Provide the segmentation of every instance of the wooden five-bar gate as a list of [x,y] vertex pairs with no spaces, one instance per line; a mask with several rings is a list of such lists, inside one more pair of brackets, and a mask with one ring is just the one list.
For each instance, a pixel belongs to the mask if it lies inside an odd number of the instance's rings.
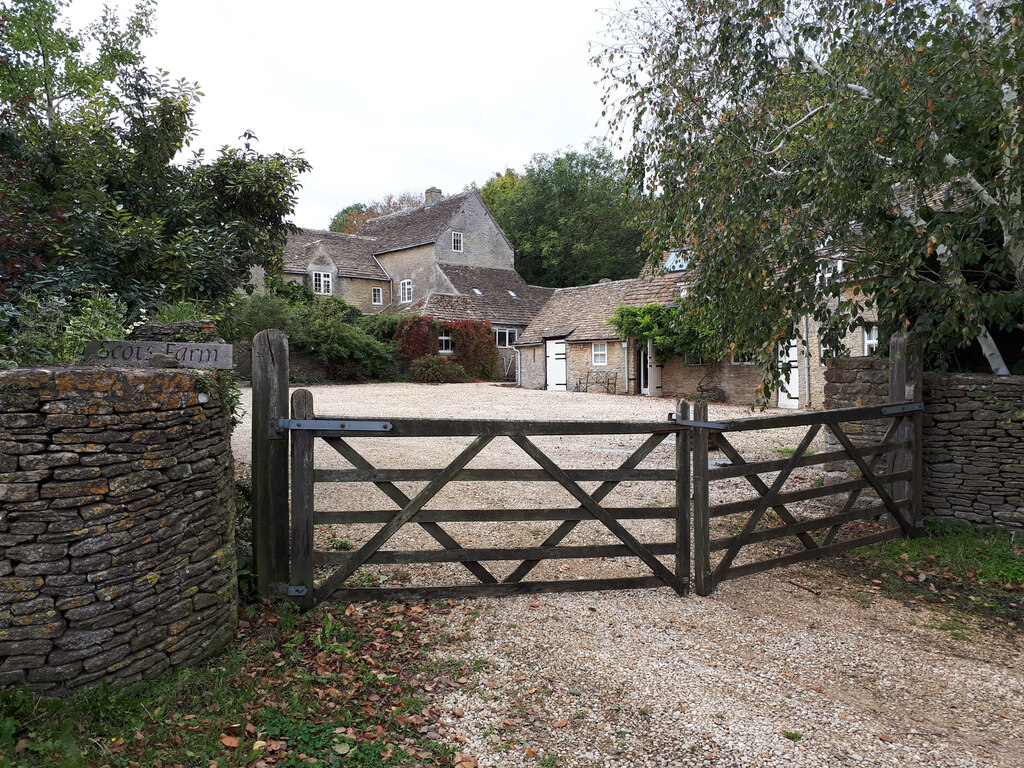
[[[315,414],[312,393],[298,389],[288,398],[287,339],[278,331],[264,331],[253,342],[253,468],[254,546],[258,581],[262,594],[290,596],[306,608],[325,601],[484,596],[559,591],[605,590],[670,586],[679,596],[689,593],[692,543],[694,585],[698,594],[707,595],[722,581],[916,532],[921,521],[921,413],[919,376],[907,378],[907,339],[893,340],[890,404],[710,423],[706,403],[696,403],[692,420],[685,401],[663,422],[590,422],[344,418]],[[470,509],[430,508],[429,503],[450,483],[554,482],[574,499],[575,506]],[[439,468],[380,468],[368,460],[358,444],[366,438],[402,439],[410,437],[473,438],[452,461]],[[564,468],[538,444],[537,436],[644,435],[644,441],[615,468]],[[364,565],[458,563],[475,579],[472,584],[407,587],[352,586],[349,579]],[[536,547],[463,547],[444,526],[451,523],[497,523],[557,520],[558,526]],[[527,580],[536,565],[548,560],[638,557],[651,575],[563,580]],[[395,506],[391,510],[314,510],[315,483],[372,483]],[[743,431],[806,427],[802,440],[786,459],[746,461],[729,437]],[[604,502],[622,482],[674,482],[675,496],[672,506],[612,506]],[[374,525],[378,529],[353,551],[316,550],[315,526]],[[469,464],[494,440],[511,440],[534,462],[535,468],[468,468]],[[789,484],[800,468],[841,464],[851,465],[852,475],[835,483],[792,489]],[[571,545],[563,543],[582,521],[598,521],[619,543]],[[384,549],[406,525],[416,525],[440,545],[439,549]],[[643,520],[670,520],[671,541],[640,541],[623,522]],[[674,464],[670,469],[640,466],[668,437],[675,437]],[[315,468],[314,445],[319,440],[346,460],[349,469]],[[716,501],[716,485],[742,479],[754,494],[742,500]],[[848,426],[888,420],[883,433],[860,430],[856,445]],[[808,447],[823,429],[832,437],[829,451],[811,454]],[[497,561],[518,561],[518,565],[500,578],[487,566]],[[422,486],[410,496],[397,484]],[[724,458],[709,462],[711,449],[717,449]]]

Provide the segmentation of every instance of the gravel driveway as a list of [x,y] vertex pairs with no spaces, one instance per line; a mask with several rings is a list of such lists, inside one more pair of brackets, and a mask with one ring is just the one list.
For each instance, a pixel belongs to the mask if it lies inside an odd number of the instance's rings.
[[[847,580],[821,565],[809,564],[727,582],[710,598],[678,598],[668,589],[463,601],[448,630],[461,639],[446,652],[476,662],[467,686],[447,699],[439,733],[461,753],[474,756],[481,766],[1005,766],[1024,767],[1024,676],[1019,641],[975,628],[955,635],[941,628],[944,617],[921,606],[906,606],[880,597],[871,583]],[[675,406],[672,400],[589,394],[543,392],[480,384],[432,386],[375,385],[311,387],[318,416],[662,421]],[[485,488],[452,483],[431,507],[569,506],[569,495],[549,484],[489,483]],[[466,438],[389,440],[366,438],[355,442],[365,457],[379,467],[435,467],[470,442]],[[566,467],[617,466],[643,438],[615,435],[607,438],[537,438],[536,443]],[[445,524],[463,546],[536,546],[555,523]],[[460,565],[363,568],[357,575],[365,582],[393,585],[468,582]],[[613,560],[548,561],[530,575],[537,579],[647,575],[635,558]],[[391,503],[372,487],[317,485],[316,509],[392,509]],[[737,446],[747,457],[779,458],[780,450],[796,447],[803,429],[744,434]],[[607,502],[612,505],[670,506],[674,491],[669,483],[623,483]],[[469,467],[532,467],[531,460],[507,440],[495,441]],[[346,548],[368,539],[374,526],[336,526],[316,532],[320,548]],[[671,540],[670,521],[631,521],[626,527],[643,541]],[[596,521],[579,525],[566,544],[611,543],[615,540]],[[387,548],[437,547],[422,531],[408,526]],[[235,431],[234,451],[241,473],[248,469],[249,419]],[[327,445],[317,446],[317,467],[348,467]],[[711,419],[743,418],[750,410],[736,406],[711,406]],[[671,467],[673,447],[663,444],[643,466]]]

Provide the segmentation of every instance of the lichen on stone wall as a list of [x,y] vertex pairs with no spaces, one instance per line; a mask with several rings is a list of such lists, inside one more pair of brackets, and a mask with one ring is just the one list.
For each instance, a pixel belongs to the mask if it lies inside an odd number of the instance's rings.
[[76,368],[0,371],[0,685],[28,685],[36,690],[60,693],[105,680],[113,685],[156,677],[168,669],[204,659],[231,638],[235,627],[237,606],[233,543],[233,477],[229,438],[229,416],[216,398],[199,398],[195,371]]

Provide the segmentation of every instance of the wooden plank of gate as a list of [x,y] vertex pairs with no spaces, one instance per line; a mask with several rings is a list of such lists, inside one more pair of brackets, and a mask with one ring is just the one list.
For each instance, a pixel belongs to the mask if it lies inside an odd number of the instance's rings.
[[350,562],[331,575],[317,589],[314,597],[316,603],[321,602],[338,588],[374,553],[408,522],[460,471],[493,439],[493,435],[480,435],[465,449],[423,489],[390,521],[386,524],[354,554]]
[[[710,594],[714,587],[710,565],[710,517],[708,485],[708,446],[710,433],[707,428],[697,427],[694,431],[693,458],[693,511],[694,567],[695,588],[699,596],[705,596]],[[708,405],[706,401],[697,401],[694,407],[694,421],[708,422]]]
[[[675,468],[676,472],[675,491],[676,514],[675,527],[675,573],[686,585],[685,594],[689,594],[691,562],[690,535],[691,520],[690,499],[690,469],[691,429],[682,429],[676,436]],[[680,399],[677,404],[676,422],[680,423],[689,419],[690,413],[689,403]]]
[[[324,440],[355,467],[372,471],[376,471],[374,466],[349,444],[340,438],[331,437]],[[439,525],[435,522],[418,520],[420,526],[447,550],[461,549],[461,545],[456,541]],[[409,497],[391,482],[375,482],[376,486],[401,508],[410,503]],[[497,583],[497,579],[483,566],[479,562],[469,561],[462,564],[483,583]]]
[[786,467],[781,471],[766,494],[764,494],[743,529],[723,556],[714,570],[713,579],[716,583],[723,580],[723,576],[729,569],[736,555],[748,539],[794,469],[799,458],[806,450],[823,425],[818,423],[811,426],[801,441]]
[[[666,438],[667,434],[652,434],[620,465],[619,470],[633,470]],[[541,543],[541,547],[553,547],[560,543],[578,524],[579,520],[573,519],[566,519]],[[540,560],[535,559],[524,561],[502,581],[509,583],[520,581],[539,564]],[[591,494],[595,502],[599,503],[611,493],[619,484],[619,480],[606,480]],[[549,477],[545,471],[545,477]]]
[[509,583],[462,585],[431,587],[359,588],[344,588],[336,590],[330,602],[390,601],[411,600],[462,599],[545,593],[579,592],[588,591],[614,591],[628,589],[653,588],[663,586],[664,582],[658,576],[581,580],[540,581]]
[[543,468],[612,532],[661,579],[681,596],[686,593],[687,586],[672,571],[668,569],[588,494],[576,483],[525,435],[519,434],[510,437],[518,445]]
[[[747,463],[742,456],[723,435],[719,435],[716,440],[718,446],[734,465],[743,465]],[[795,525],[799,522],[784,504],[775,504],[771,507],[783,521],[791,525]],[[762,495],[769,491],[769,487],[756,475],[746,475],[744,479]],[[818,544],[807,532],[796,534],[807,549],[817,548]],[[797,456],[797,462],[803,457]]]
[[[297,601],[306,609],[312,606],[314,582],[313,539],[313,449],[314,437],[313,432],[298,430],[291,437],[291,474],[292,480],[291,503],[291,518],[292,548],[290,585],[306,586],[306,594]],[[291,396],[291,419],[304,420],[313,418],[313,395],[307,390],[297,390]]]
[[[829,428],[847,451],[865,479],[871,486],[896,520],[905,534],[910,535],[914,534],[913,527],[883,486],[871,467],[857,453],[852,443],[839,424],[828,424]],[[893,473],[893,477],[903,474],[911,475],[911,473]]]
[[285,418],[288,412],[288,339],[282,331],[272,329],[259,332],[253,339],[252,354],[252,400],[253,546],[258,588],[262,596],[270,596],[273,586],[288,581],[289,532],[288,527],[288,437],[286,432],[281,439],[269,439],[269,424],[272,419]]

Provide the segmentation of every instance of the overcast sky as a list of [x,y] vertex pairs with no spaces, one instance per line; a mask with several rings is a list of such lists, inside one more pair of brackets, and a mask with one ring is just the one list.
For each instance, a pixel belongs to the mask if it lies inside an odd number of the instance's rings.
[[[227,143],[236,144],[244,129],[255,131],[261,152],[302,149],[313,170],[304,175],[294,222],[307,228],[326,228],[334,213],[349,204],[436,185],[449,195],[509,167],[521,169],[534,153],[582,147],[592,137],[604,138],[597,70],[589,64],[589,44],[602,38],[606,22],[599,9],[609,9],[613,0],[417,0],[379,0],[375,3],[344,0],[248,0],[159,0],[155,36],[143,45],[148,64],[199,83],[205,96],[197,109],[198,145],[210,152]],[[76,24],[97,18],[104,0],[72,0],[71,15]],[[106,0],[123,13],[134,4],[125,0]]]

